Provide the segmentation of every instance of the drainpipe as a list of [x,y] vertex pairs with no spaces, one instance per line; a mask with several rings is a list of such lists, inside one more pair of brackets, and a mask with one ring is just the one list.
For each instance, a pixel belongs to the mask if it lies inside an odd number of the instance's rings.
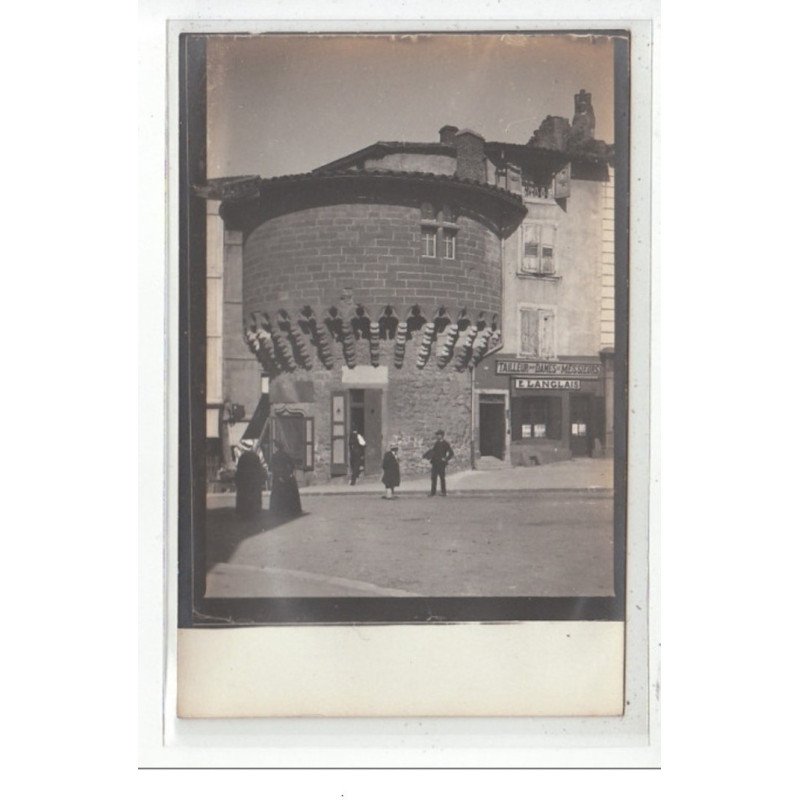
[[470,365],[469,369],[470,373],[470,462],[472,471],[476,469],[475,452],[475,437],[474,400],[475,395],[474,386],[475,379],[474,374],[474,366]]

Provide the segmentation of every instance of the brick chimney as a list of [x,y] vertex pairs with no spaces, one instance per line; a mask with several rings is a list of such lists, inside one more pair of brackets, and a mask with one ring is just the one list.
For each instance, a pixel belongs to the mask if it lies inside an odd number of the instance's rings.
[[475,181],[486,182],[486,170],[484,146],[485,142],[484,138],[478,134],[468,129],[462,129],[455,134],[454,139],[456,150],[456,177]]
[[454,145],[455,143],[454,139],[455,135],[458,131],[458,127],[451,125],[444,125],[439,131],[440,139],[440,143],[447,145]]

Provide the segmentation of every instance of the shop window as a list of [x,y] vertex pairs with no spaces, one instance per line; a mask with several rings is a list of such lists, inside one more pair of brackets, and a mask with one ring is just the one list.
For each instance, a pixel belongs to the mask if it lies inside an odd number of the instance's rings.
[[277,416],[272,419],[271,431],[272,447],[273,453],[277,442],[281,442],[297,469],[308,470],[314,470],[314,418],[295,414],[283,416]]
[[436,240],[437,228],[427,226],[422,228],[422,253],[423,257],[436,257]]
[[560,440],[562,435],[562,416],[561,397],[555,396],[541,396],[521,398],[516,401],[519,405],[519,432],[515,438],[537,440]]
[[558,440],[562,437],[561,422],[561,398],[557,396],[551,397],[537,397],[531,398],[530,415],[534,438]]
[[544,358],[555,358],[555,313],[552,309],[532,308],[522,307],[520,311],[520,354]]
[[522,226],[522,247],[520,272],[524,274],[543,276],[552,276],[556,274],[556,226],[539,223],[529,223]]

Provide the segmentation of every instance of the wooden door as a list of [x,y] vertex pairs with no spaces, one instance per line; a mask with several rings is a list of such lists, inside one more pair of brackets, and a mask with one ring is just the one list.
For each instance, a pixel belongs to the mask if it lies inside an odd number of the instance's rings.
[[502,460],[504,456],[506,423],[505,414],[505,397],[501,395],[484,395],[480,397],[479,410],[479,448],[481,456],[493,456]]
[[378,389],[365,389],[364,394],[364,429],[363,434],[366,441],[365,464],[365,474],[370,475],[378,474],[381,468],[383,453],[382,430],[382,391]]
[[345,391],[331,393],[331,476],[346,475],[348,470],[347,439],[347,399]]
[[591,425],[591,396],[575,394],[570,396],[570,449],[573,456],[586,456],[591,455],[592,436]]

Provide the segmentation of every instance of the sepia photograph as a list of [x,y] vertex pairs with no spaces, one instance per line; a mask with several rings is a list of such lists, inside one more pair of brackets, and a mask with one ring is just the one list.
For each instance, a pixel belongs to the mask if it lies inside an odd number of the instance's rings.
[[623,620],[625,573],[629,41],[625,31],[539,33],[182,35],[181,40],[181,236],[180,625],[190,627],[241,623],[422,622],[559,619]]

